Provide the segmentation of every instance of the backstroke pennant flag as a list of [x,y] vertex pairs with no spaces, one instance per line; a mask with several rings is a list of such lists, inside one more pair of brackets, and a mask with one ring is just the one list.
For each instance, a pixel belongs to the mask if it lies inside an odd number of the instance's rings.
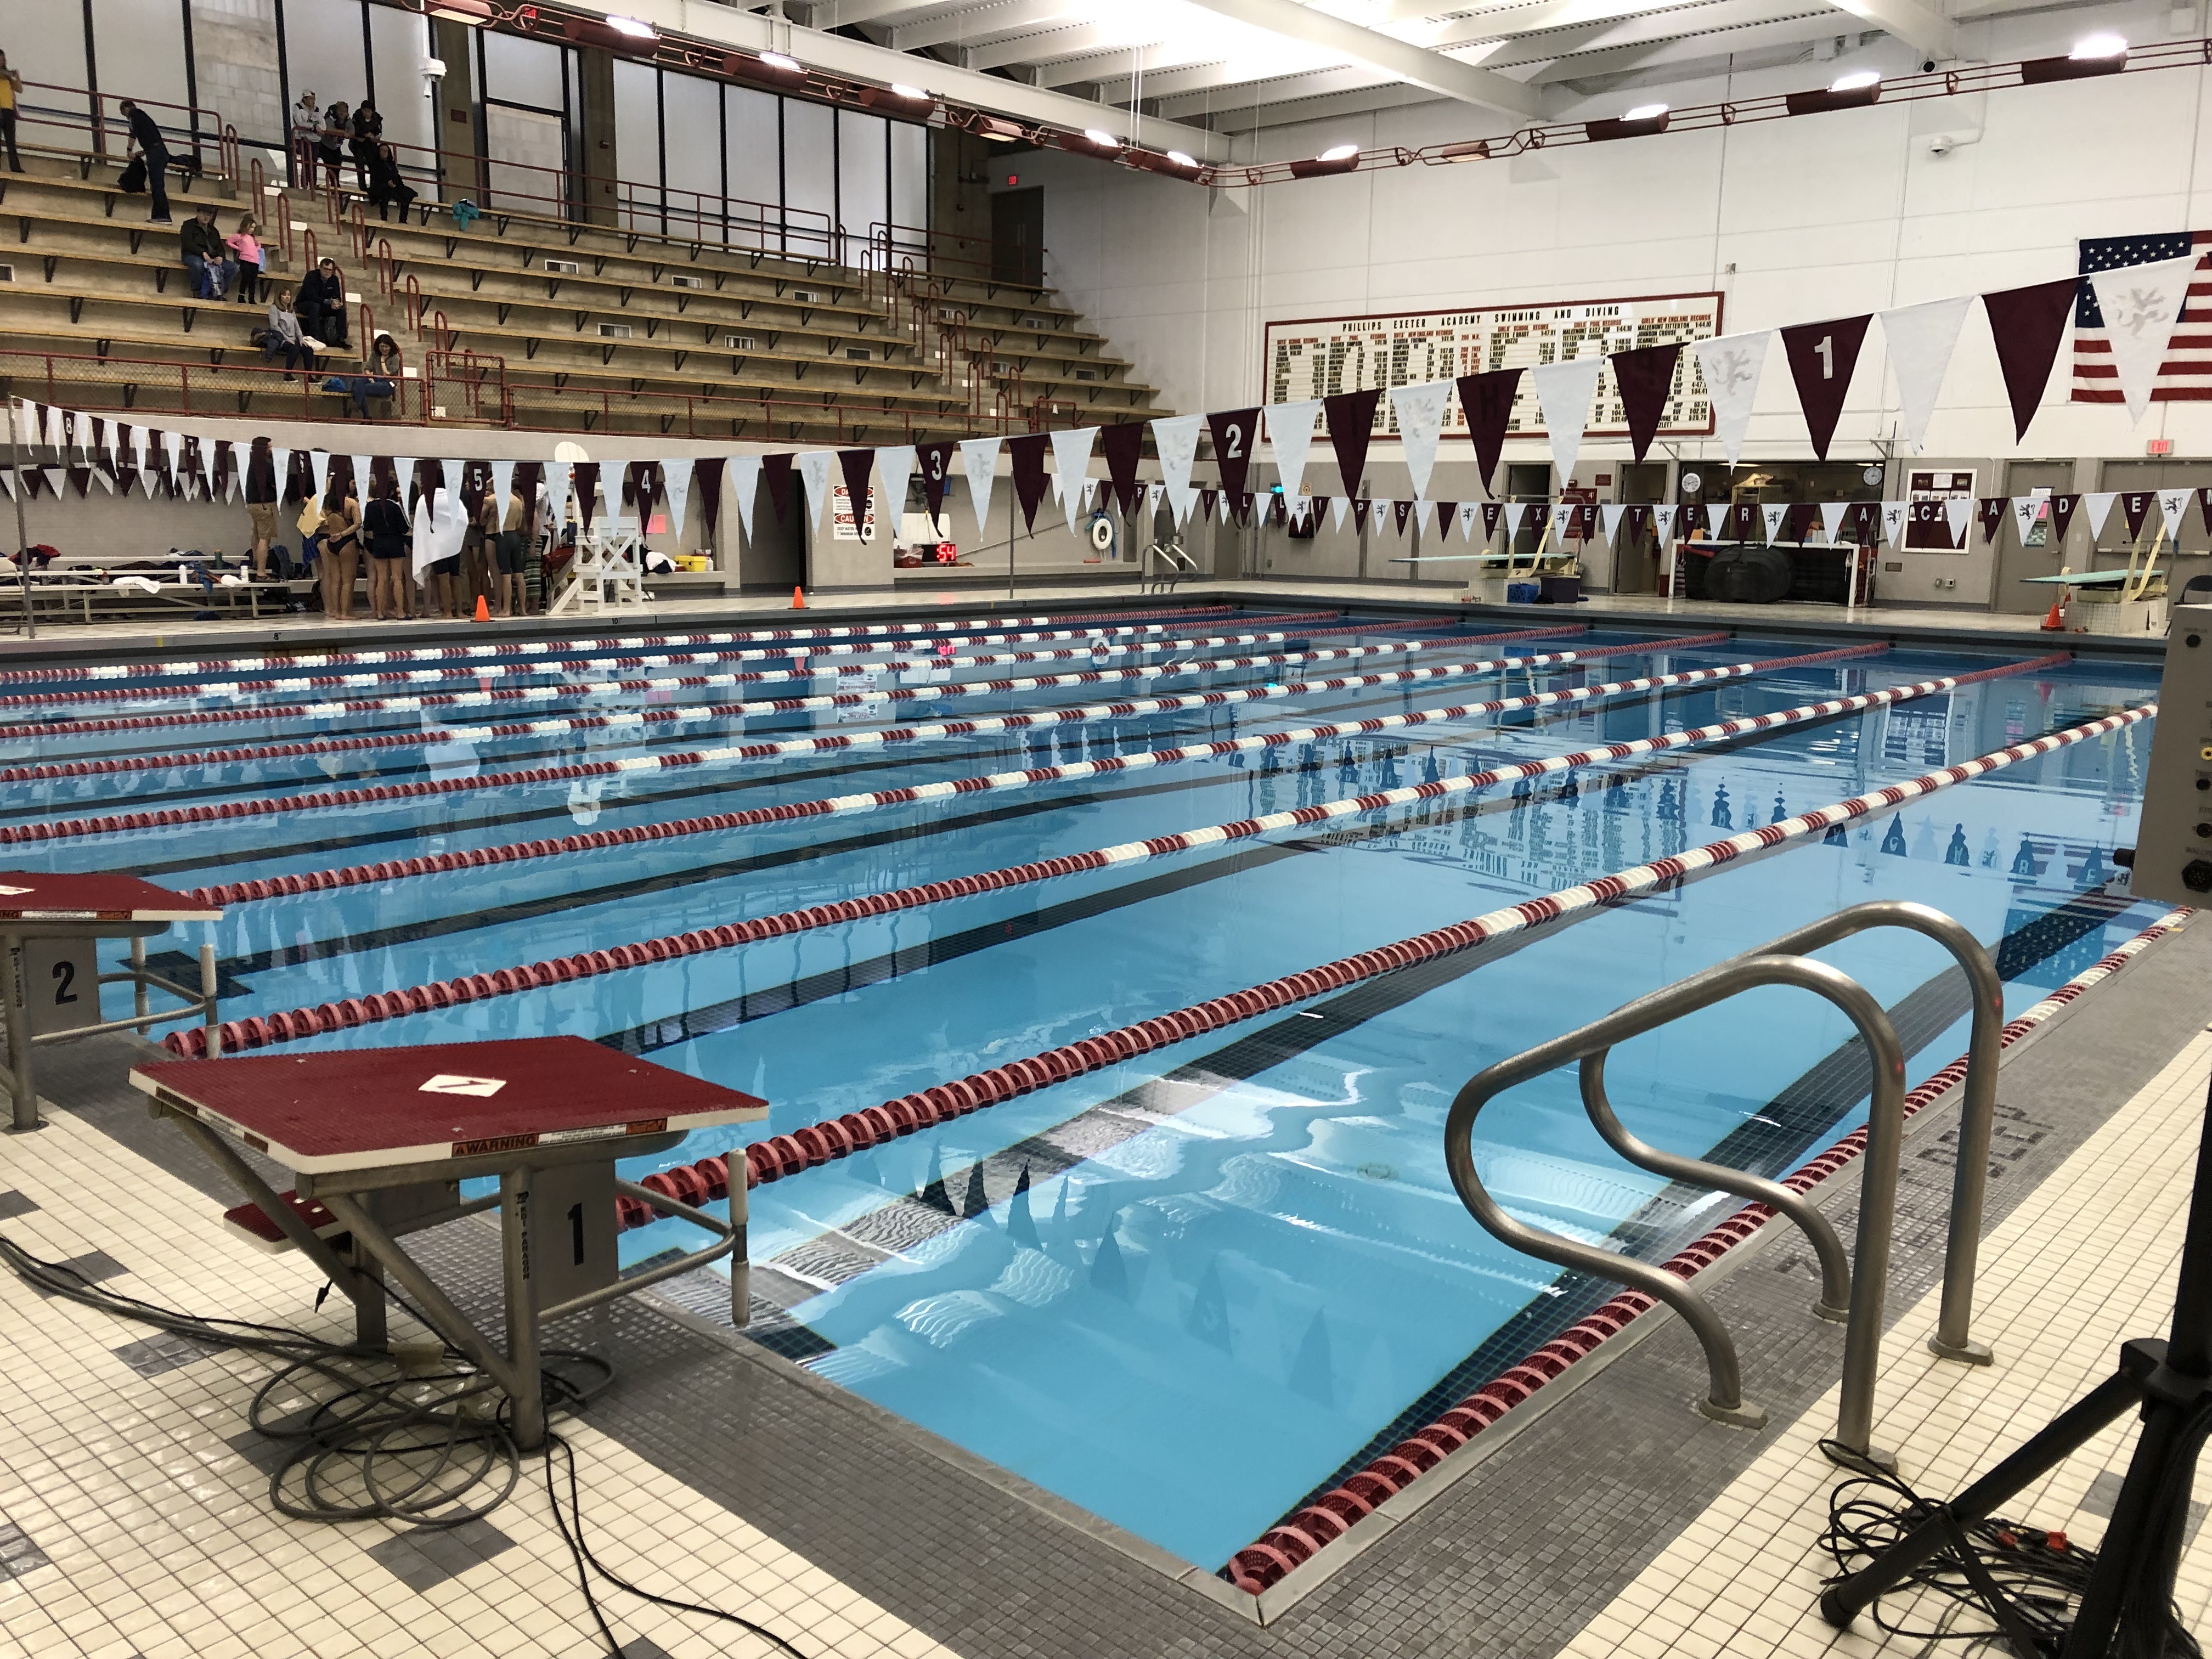
[[1730,467],[1735,465],[1743,446],[1772,334],[1771,330],[1694,342],[1693,349],[1701,368],[1714,411],[1716,432]]
[[1823,501],[1820,506],[1825,539],[1832,545],[1838,542],[1844,520],[1852,504],[1846,501]]
[[778,524],[785,523],[789,517],[790,495],[793,477],[793,456],[787,451],[763,454],[759,459],[762,472],[767,483],[770,501]]
[[315,501],[320,502],[326,497],[328,488],[328,477],[331,457],[329,452],[319,449],[309,451],[309,460],[312,470]]
[[[2148,235],[2084,239],[2080,242],[2079,271],[2093,281],[2099,273],[2193,256],[2196,264],[2190,276],[2187,313],[2171,337],[2148,396],[2152,402],[2212,401],[2212,229]],[[2115,365],[2108,320],[2094,285],[2085,284],[2075,310],[2071,400],[2075,403],[2121,404],[2126,398]]]
[[951,459],[958,447],[953,440],[937,440],[917,445],[916,453],[922,477],[926,507],[933,526],[945,526],[945,497],[947,489]]
[[1816,457],[1825,462],[1872,314],[1784,328],[1780,331]]
[[805,490],[806,505],[817,535],[822,534],[824,511],[828,505],[830,494],[831,473],[836,459],[835,453],[828,450],[811,450],[799,453],[793,459]]
[[2081,499],[2088,514],[2087,522],[2093,544],[2103,537],[2108,526],[2112,507],[2118,498],[2118,492],[2095,492],[2084,494]]
[[[490,463],[500,526],[504,526],[512,496],[514,476],[517,463],[510,459]],[[677,495],[678,489],[688,491],[690,485],[689,463],[666,462],[664,469],[669,477],[673,515],[680,528],[681,505]],[[678,469],[684,469],[685,482],[680,488],[675,482]]]
[[2077,301],[2076,320],[2093,302],[2101,323],[2100,337],[2131,420],[2141,421],[2161,377],[2199,259],[2194,251],[2179,257],[2118,268],[2094,270],[2087,274],[2088,296]]
[[2185,527],[2187,511],[2193,494],[2187,487],[2174,489],[2164,489],[2156,493],[2164,526],[2169,538],[2177,544]]
[[1101,429],[1100,446],[1108,467],[1109,478],[1125,519],[1132,517],[1139,510],[1141,486],[1137,477],[1145,428],[1142,422],[1124,422],[1108,425]]
[[1674,535],[1680,510],[1678,504],[1661,503],[1653,505],[1652,514],[1653,525],[1659,545],[1663,550],[1670,542]]
[[1676,342],[1611,354],[1611,360],[1631,437],[1634,460],[1642,464],[1662,419],[1680,362],[1680,343]]
[[960,441],[958,446],[972,509],[980,534],[988,535],[988,516],[1001,439],[994,436]]
[[1323,406],[1320,398],[1266,406],[1264,412],[1267,441],[1272,451],[1285,499],[1295,501],[1300,495],[1304,473],[1315,431],[1315,422]]
[[1054,430],[1051,434],[1054,485],[1064,507],[1068,532],[1073,532],[1083,503],[1091,457],[1097,433],[1096,427]]
[[[853,517],[855,534],[864,540],[871,540],[869,515],[871,482],[877,454],[872,447],[842,450],[837,453],[839,466]],[[672,482],[672,530],[681,528]]]
[[1562,485],[1571,484],[1599,377],[1607,362],[1603,354],[1595,352],[1564,362],[1537,367],[1529,371]]
[[1201,414],[1154,419],[1151,424],[1171,508],[1178,526],[1187,520],[1197,499],[1189,482],[1200,430],[1206,417]]
[[1210,413],[1206,418],[1213,446],[1213,455],[1218,470],[1219,489],[1231,495],[1247,489],[1247,476],[1257,440],[1261,411],[1255,407]]
[[1880,313],[1890,366],[1899,390],[1901,434],[1907,447],[1916,453],[1921,447],[1966,317],[1972,303],[1972,296],[1960,296],[1888,309]]
[[1454,387],[1449,380],[1396,387],[1390,394],[1402,443],[1405,462],[1410,473],[1415,498],[1425,501],[1443,428],[1446,406]]
[[[567,520],[572,465],[565,461],[550,460],[544,464],[549,520],[556,542]],[[370,457],[356,457],[356,483],[364,498],[367,494],[369,471],[373,462]],[[749,514],[750,495],[744,498]]]
[[2028,495],[2010,498],[2008,505],[2021,544],[2024,547],[2049,500],[2047,496]]
[[[753,514],[758,483],[763,469],[763,458],[757,454],[732,454],[727,460],[732,489],[738,509],[741,529],[748,544],[753,538]],[[562,477],[558,484],[549,476],[549,484],[554,486],[551,495],[556,519],[562,510],[561,503],[565,495],[566,465],[558,462],[549,465],[549,475],[557,469]]]
[[2053,494],[2051,499],[2052,537],[2052,544],[2063,550],[2070,525],[2083,500],[2079,493]]
[[1374,417],[1381,395],[1380,388],[1333,394],[1324,399],[1324,418],[1346,495],[1357,495],[1364,476],[1364,465],[1371,440]]
[[1016,497],[1026,529],[1034,534],[1034,516],[1049,486],[1044,462],[1050,439],[1050,433],[1028,433],[1007,440]]
[[2023,439],[2040,403],[2081,283],[2078,277],[2071,276],[1982,295],[2015,423],[2015,442]]
[[1493,499],[1480,503],[1484,528],[1484,539],[1486,545],[1496,536],[1500,521],[1504,514],[1504,504]]
[[876,451],[876,465],[881,475],[884,502],[895,540],[901,533],[909,483],[917,463],[916,446],[906,444],[878,447]]
[[1492,483],[1502,453],[1502,445],[1511,419],[1523,368],[1509,368],[1459,378],[1456,384],[1471,441],[1474,447],[1480,471],[1480,485],[1486,495],[1492,495]]
[[2009,510],[2009,505],[2006,498],[1982,498],[1978,501],[1977,518],[1984,544],[1993,542]]

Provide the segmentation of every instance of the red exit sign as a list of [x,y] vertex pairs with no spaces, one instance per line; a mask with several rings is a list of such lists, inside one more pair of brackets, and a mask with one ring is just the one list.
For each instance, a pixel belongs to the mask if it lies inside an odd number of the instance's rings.
[[2146,446],[2146,453],[2151,456],[2166,456],[2173,453],[2176,441],[2169,438],[2159,438],[2148,441]]

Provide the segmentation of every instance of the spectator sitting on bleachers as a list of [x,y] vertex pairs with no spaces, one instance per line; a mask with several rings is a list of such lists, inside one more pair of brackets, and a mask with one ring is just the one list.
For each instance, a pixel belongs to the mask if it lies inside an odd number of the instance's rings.
[[333,260],[325,257],[299,287],[297,312],[301,331],[325,349],[343,347],[347,343],[347,314],[343,283]]
[[403,222],[417,193],[404,183],[393,148],[389,143],[379,143],[370,161],[368,200],[377,206],[380,220],[386,218],[386,206],[397,204]]
[[262,339],[265,366],[274,365],[281,356],[286,371],[301,369],[313,374],[316,367],[313,349],[304,343],[301,321],[293,310],[292,289],[280,286],[272,300],[267,313],[268,327]]
[[193,276],[195,298],[222,299],[236,271],[236,263],[216,225],[216,206],[210,202],[199,205],[193,218],[186,222],[179,234],[183,263]]
[[374,341],[366,364],[368,373],[349,378],[347,386],[356,411],[363,419],[368,417],[368,402],[371,398],[386,398],[395,396],[398,380],[403,377],[404,362],[400,350],[391,334],[380,332]]

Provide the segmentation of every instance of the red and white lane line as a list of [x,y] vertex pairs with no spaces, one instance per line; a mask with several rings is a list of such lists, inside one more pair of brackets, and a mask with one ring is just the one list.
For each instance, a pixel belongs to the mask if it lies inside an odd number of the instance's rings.
[[[533,660],[529,662],[399,670],[237,681],[190,688],[156,686],[25,693],[0,698],[0,708],[145,701],[203,702],[337,689],[363,689],[390,685],[422,685],[605,672],[626,669],[718,665],[735,659],[753,660],[794,653],[763,651],[703,652]],[[942,667],[952,663],[993,664],[1209,647],[1231,643],[1276,641],[1349,632],[1386,633],[1407,627],[1436,625],[1432,618],[1409,623],[1356,623],[1274,631],[1115,644],[1103,641],[1068,649],[978,655],[962,659],[939,653],[871,663],[838,664],[702,677],[701,684],[784,683],[829,676],[869,675],[892,670]],[[579,687],[544,687],[548,696],[581,695]]]
[[[854,813],[983,793],[1002,793],[1048,784],[1254,752],[1298,744],[1696,684],[1886,652],[1887,644],[1872,644],[1820,653],[1688,671],[1157,750],[890,789],[392,861],[230,883],[193,890],[191,896],[204,903],[226,905],[605,848]],[[1664,745],[1692,742],[1693,734],[1674,734]]]
[[[1307,1507],[1290,1516],[1231,1559],[1228,1570],[1237,1588],[1256,1595],[1292,1571],[1471,1439],[1657,1304],[1655,1297],[1626,1290],[1376,1458]],[[2000,1046],[2010,1048],[2096,985],[2117,974],[2154,943],[2181,927],[2196,912],[2177,908],[2004,1026]],[[1756,1233],[1778,1212],[1761,1203],[1747,1206],[1661,1265],[1663,1271],[1688,1280]],[[1867,1131],[1862,1127],[1785,1178],[1783,1183],[1802,1194],[1844,1169],[1864,1150]],[[1961,1054],[1905,1097],[1908,1117],[1942,1097],[1966,1078],[1968,1056]]]
[[[1162,1048],[1255,1018],[1409,966],[1540,928],[1746,856],[1809,837],[2007,767],[2154,718],[2154,702],[2002,750],[1968,762],[1588,883],[1024,1058],[750,1145],[744,1151],[747,1185],[759,1185]],[[365,1019],[352,1002],[312,1010],[315,1030],[336,1030]],[[502,994],[501,987],[472,978],[435,988],[454,1002]],[[204,1048],[204,1027],[162,1039],[173,1051],[198,1054]],[[666,1179],[698,1181],[715,1159],[666,1172]],[[702,940],[696,950],[720,948],[721,930],[683,938]],[[639,1204],[623,1211],[626,1225],[647,1220]],[[578,976],[574,969],[540,976],[541,985]],[[628,966],[661,958],[632,955]],[[227,1053],[233,1040],[227,1025],[222,1041]]]
[[167,659],[147,663],[44,668],[0,672],[0,686],[158,677],[193,678],[227,674],[457,660],[609,649],[627,651],[698,646],[751,645],[783,641],[881,640],[937,633],[945,629],[1060,629],[1072,624],[1153,621],[1233,613],[1236,606],[1224,605],[1061,616],[930,619],[890,624],[832,626],[520,642],[495,642],[394,650],[191,659]]
[[[1432,649],[1484,647],[1500,641],[1584,632],[1582,624],[1510,633],[1330,648],[1311,652],[1249,655],[1165,664],[1083,671],[1052,676],[1001,678],[750,702],[692,704],[617,715],[572,717],[517,723],[505,728],[482,728],[486,735],[551,735],[638,723],[753,716],[835,708],[858,709],[894,703],[1097,684],[1149,680],[1213,671],[1349,659]],[[769,676],[750,675],[658,677],[554,687],[526,687],[267,706],[250,710],[210,710],[143,717],[117,717],[50,726],[0,727],[0,742],[57,732],[77,733],[141,728],[146,726],[289,719],[334,719],[366,713],[410,713],[702,688],[760,680]],[[1626,648],[1665,649],[1729,637],[1725,632]],[[600,763],[616,769],[659,763],[645,760]]]
[[[54,761],[0,768],[0,782],[21,782],[231,763],[253,759],[301,757],[453,741],[451,734],[418,732],[337,738],[317,738],[224,750],[101,757],[82,761]],[[697,683],[712,685],[808,683],[825,673],[857,676],[905,668],[941,671],[1048,660],[1098,660],[1102,656],[1214,648],[1241,644],[1279,642],[1346,631],[1372,632],[1362,623],[1345,627],[1169,641],[1130,646],[913,659],[884,664],[810,672],[767,671],[697,678]],[[685,705],[673,708],[678,719],[713,719],[710,705]],[[557,687],[543,689],[552,696],[585,694]],[[477,678],[466,671],[433,671],[465,678]],[[662,659],[624,659],[623,666]],[[486,674],[538,671],[496,669]],[[673,682],[648,681],[656,687]]]
[[[1075,874],[1131,865],[1160,856],[1357,816],[1366,811],[1479,790],[1498,781],[1781,726],[1948,690],[1962,681],[1948,678],[1655,738],[1300,808],[1287,811],[858,897],[702,930],[620,945],[562,957],[235,1022],[240,1046],[256,1048],[490,997],[520,993],[625,968],[691,956]],[[1771,826],[1736,839],[1750,845],[1718,854],[1723,842],[1661,863],[1693,869],[1790,838]],[[1462,927],[1497,928],[1499,918],[1553,904],[1563,896],[1555,895]],[[1881,793],[1909,799],[1924,779]],[[1592,890],[1628,878],[1607,876]]]

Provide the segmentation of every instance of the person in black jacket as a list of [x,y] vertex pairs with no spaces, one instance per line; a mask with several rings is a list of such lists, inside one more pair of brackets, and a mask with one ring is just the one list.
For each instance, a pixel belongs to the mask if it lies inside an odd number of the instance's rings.
[[362,509],[362,531],[370,557],[370,595],[374,620],[406,619],[410,612],[413,584],[408,562],[411,543],[411,530],[404,500],[408,480],[396,480],[399,499],[380,492]]
[[365,100],[354,107],[351,120],[351,137],[348,146],[355,164],[358,187],[366,193],[371,187],[374,161],[383,130],[382,118],[371,101]]
[[143,164],[150,199],[150,223],[172,223],[166,176],[171,158],[165,140],[152,117],[128,99],[120,101],[118,108],[127,122],[129,133],[125,161],[134,157]]
[[343,283],[334,260],[324,258],[301,283],[295,308],[303,333],[320,342],[325,348],[343,347],[347,338],[347,311]]
[[386,206],[397,204],[403,222],[417,193],[407,185],[400,172],[395,152],[390,143],[378,144],[369,165],[370,170],[367,187],[368,201],[378,207],[380,220],[386,218]]

